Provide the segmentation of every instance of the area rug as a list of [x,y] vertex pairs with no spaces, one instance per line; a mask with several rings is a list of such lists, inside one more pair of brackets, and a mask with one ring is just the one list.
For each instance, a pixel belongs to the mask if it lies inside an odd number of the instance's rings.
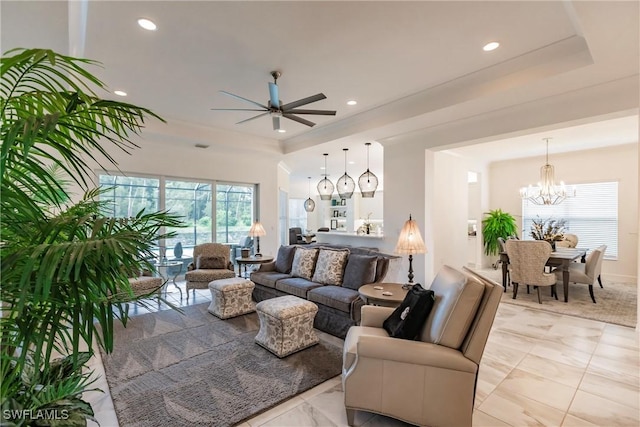
[[[604,289],[594,285],[594,294],[597,304],[593,303],[589,295],[588,286],[583,284],[569,284],[569,302],[564,303],[562,285],[557,285],[558,301],[551,297],[549,289],[541,289],[542,304],[538,304],[537,293],[532,287],[530,295],[526,293],[526,286],[519,286],[517,299],[513,299],[513,287],[509,286],[506,293],[502,295],[501,303],[511,304],[560,314],[573,316],[635,328],[637,320],[637,286],[633,284],[619,283],[603,280]],[[480,273],[495,280],[502,284],[501,270],[493,270],[481,269]]]
[[123,426],[230,426],[255,415],[289,398],[340,374],[341,370],[341,348],[322,340],[318,344],[281,360],[253,342],[259,327],[259,321],[255,313],[227,320],[218,319],[206,311],[208,303],[183,308],[184,314],[169,310],[132,317],[125,328],[119,323],[115,328],[115,351],[109,355],[102,355],[107,379],[119,422]]

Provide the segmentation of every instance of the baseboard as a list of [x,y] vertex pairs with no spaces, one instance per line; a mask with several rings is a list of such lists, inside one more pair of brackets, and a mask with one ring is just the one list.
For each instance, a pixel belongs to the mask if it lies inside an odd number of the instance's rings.
[[637,278],[637,276],[621,275],[617,274],[605,273],[607,274],[602,274],[601,276],[604,281],[612,281],[618,283],[638,284]]

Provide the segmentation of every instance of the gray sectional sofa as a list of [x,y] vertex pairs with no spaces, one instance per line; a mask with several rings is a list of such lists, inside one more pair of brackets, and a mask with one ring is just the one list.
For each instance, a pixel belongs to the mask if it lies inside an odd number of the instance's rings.
[[360,309],[364,302],[359,296],[358,288],[364,284],[376,282],[380,283],[396,281],[400,271],[401,258],[394,255],[384,254],[371,249],[321,244],[314,245],[295,245],[281,246],[274,262],[262,264],[259,269],[251,274],[251,279],[255,284],[253,298],[258,302],[268,299],[286,295],[294,295],[315,303],[319,309],[314,322],[315,328],[344,339],[349,328],[360,322]]

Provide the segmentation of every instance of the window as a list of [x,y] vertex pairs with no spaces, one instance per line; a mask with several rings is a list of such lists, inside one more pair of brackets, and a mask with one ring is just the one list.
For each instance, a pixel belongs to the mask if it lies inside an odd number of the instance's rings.
[[247,236],[252,224],[254,220],[254,185],[226,184],[218,184],[216,187],[216,241],[223,243],[238,243],[242,239]]
[[289,227],[300,227],[303,231],[308,228],[307,225],[307,213],[304,207],[304,201],[307,199],[289,199]]
[[176,236],[165,241],[166,248],[173,248],[178,242],[182,243],[183,248],[191,249],[198,244],[212,242],[212,184],[167,179],[164,186],[165,190],[165,209],[171,213],[180,215],[187,227],[168,230],[176,232]]
[[[213,241],[223,243],[237,243],[247,235],[255,217],[256,193],[256,184],[216,183],[212,181],[192,181],[176,178],[128,176],[101,173],[98,177],[99,186],[111,188],[108,192],[102,195],[101,200],[110,201],[108,214],[118,217],[126,217],[135,215],[142,209],[149,211],[167,210],[171,213],[179,215],[186,227],[166,231],[176,231],[176,237],[159,242],[157,252],[158,256],[164,253],[165,248],[169,250],[167,257],[173,256],[172,250],[179,241],[183,245],[185,258],[191,256],[194,245]],[[214,187],[216,192],[216,199],[212,198]]]
[[562,220],[566,220],[566,232],[576,234],[579,238],[578,247],[593,249],[603,244],[607,245],[605,259],[617,259],[618,253],[618,182],[601,182],[575,185],[576,197],[565,199],[561,204],[552,206],[536,205],[525,200],[522,205],[523,219],[523,239],[532,239],[530,235],[532,220],[537,218]]

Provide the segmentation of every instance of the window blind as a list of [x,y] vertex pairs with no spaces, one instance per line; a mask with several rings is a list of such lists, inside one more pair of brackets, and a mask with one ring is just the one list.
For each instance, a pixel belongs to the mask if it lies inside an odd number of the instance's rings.
[[603,244],[607,245],[604,259],[617,259],[618,253],[618,182],[600,182],[596,183],[578,184],[573,186],[576,190],[576,196],[565,200],[558,205],[536,205],[526,200],[522,203],[523,221],[522,227],[523,233],[522,239],[532,239],[530,232],[533,220],[538,218],[543,219],[565,220],[565,232],[574,234],[578,236],[578,247],[593,249]]

